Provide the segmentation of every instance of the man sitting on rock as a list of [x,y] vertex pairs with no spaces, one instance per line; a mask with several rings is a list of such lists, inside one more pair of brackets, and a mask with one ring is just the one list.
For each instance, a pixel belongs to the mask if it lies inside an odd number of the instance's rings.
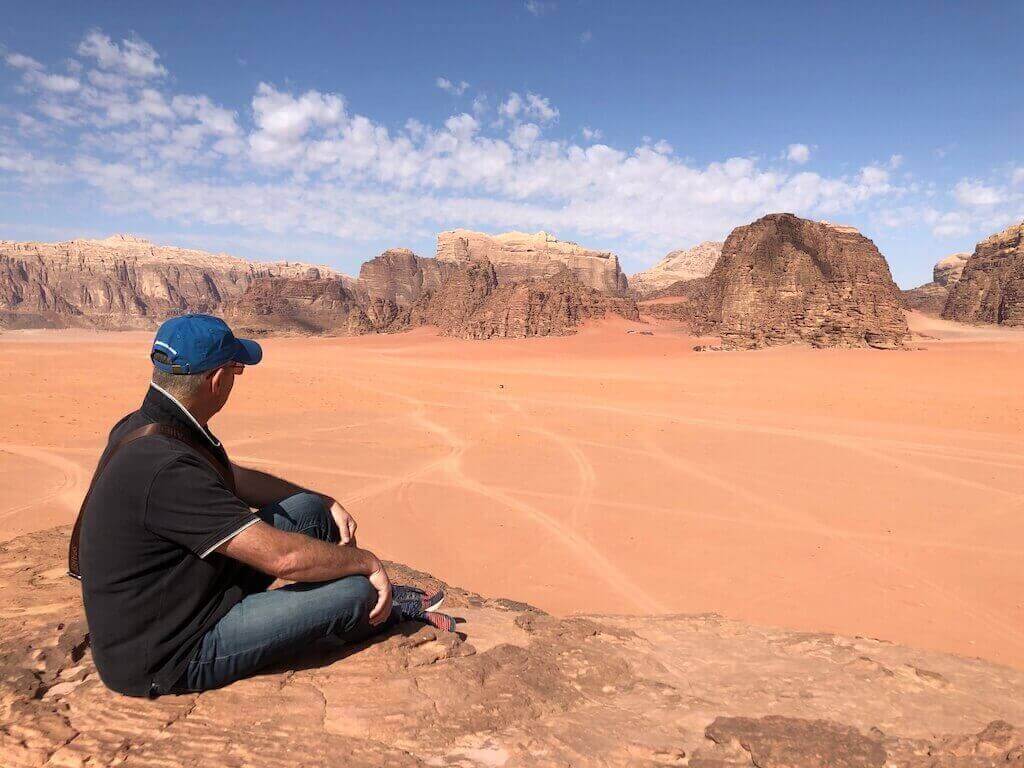
[[[414,618],[452,632],[455,620],[433,611],[444,596],[392,585],[379,558],[356,544],[354,519],[337,501],[270,475],[230,463],[222,445],[208,428],[208,421],[225,406],[238,376],[261,360],[262,351],[256,341],[237,339],[223,320],[205,315],[189,315],[168,320],[159,329],[152,347],[153,380],[140,409],[115,424],[75,527],[70,553],[70,572],[81,578],[95,664],[105,685],[127,695],[151,696],[216,688],[296,656],[318,642],[336,646],[360,641],[399,621]],[[277,578],[295,583],[270,590]]]

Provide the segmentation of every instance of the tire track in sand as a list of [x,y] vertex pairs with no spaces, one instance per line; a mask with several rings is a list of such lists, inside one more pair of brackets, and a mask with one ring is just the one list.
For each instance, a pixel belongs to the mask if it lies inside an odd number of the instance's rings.
[[33,446],[8,443],[0,443],[0,450],[44,464],[57,470],[61,478],[57,486],[47,493],[28,502],[0,511],[0,520],[8,518],[25,511],[45,504],[55,499],[72,511],[77,511],[86,490],[86,470],[78,464],[53,451]]

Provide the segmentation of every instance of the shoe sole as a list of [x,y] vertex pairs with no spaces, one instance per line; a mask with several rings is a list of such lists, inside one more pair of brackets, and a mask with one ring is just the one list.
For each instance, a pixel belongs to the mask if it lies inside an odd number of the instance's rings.
[[445,596],[443,594],[436,602],[430,605],[423,610],[426,612],[434,612],[443,604],[445,600]]

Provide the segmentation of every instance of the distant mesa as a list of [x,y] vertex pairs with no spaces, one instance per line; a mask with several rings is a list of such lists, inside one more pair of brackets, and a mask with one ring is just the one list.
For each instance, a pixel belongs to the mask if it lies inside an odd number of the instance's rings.
[[963,266],[961,276],[951,287],[942,311],[942,317],[951,320],[974,323],[991,323],[1010,326],[1024,326],[1024,222],[994,235],[978,243],[973,253]]
[[[767,215],[748,225],[734,228],[723,247],[721,256],[707,278],[674,284],[674,289],[681,298],[678,318],[688,320],[697,334],[721,336],[724,349],[747,349],[802,342],[817,347],[857,347],[898,348],[904,345],[909,336],[901,298],[885,260],[872,241],[851,227],[802,219],[787,213]],[[641,307],[647,314],[650,308],[646,303]]]
[[226,302],[238,297],[258,278],[295,278],[337,276],[330,268],[295,262],[261,263],[204,251],[156,245],[137,237],[120,234],[100,240],[81,239],[51,244],[0,241],[0,327],[49,327],[86,326],[117,329],[150,327],[169,316],[191,312],[219,312]]
[[631,275],[628,280],[631,291],[639,298],[648,298],[676,283],[707,277],[719,259],[724,243],[714,241],[706,241],[692,248],[672,251],[650,269]]
[[923,285],[902,292],[906,306],[911,309],[934,315],[941,315],[950,290],[959,280],[970,254],[964,253],[956,253],[946,257],[935,264],[933,270],[933,281]]
[[[878,248],[853,228],[800,219],[790,214],[773,214],[734,230],[724,244],[711,242],[668,254],[659,264],[628,282],[614,254],[559,240],[546,232],[491,235],[460,229],[439,233],[435,257],[422,257],[405,248],[390,249],[363,264],[357,279],[302,262],[257,263],[223,254],[155,245],[132,235],[50,244],[0,241],[0,327],[151,327],[166,317],[189,312],[221,313],[246,333],[355,334],[398,332],[421,326],[436,327],[442,335],[475,339],[573,334],[583,321],[616,315],[636,322],[642,315],[680,320],[700,335],[720,335],[725,348],[752,348],[792,343],[826,346],[900,347],[908,336],[901,297]],[[643,291],[640,307],[634,296]]]
[[583,284],[595,290],[612,295],[621,294],[627,290],[628,282],[620,267],[618,258],[610,252],[591,250],[572,242],[562,241],[545,232],[532,234],[513,232],[493,236],[464,229],[458,229],[439,233],[437,245],[437,260],[456,262],[485,259],[493,265],[498,279],[503,283],[529,279],[554,277],[563,266]]

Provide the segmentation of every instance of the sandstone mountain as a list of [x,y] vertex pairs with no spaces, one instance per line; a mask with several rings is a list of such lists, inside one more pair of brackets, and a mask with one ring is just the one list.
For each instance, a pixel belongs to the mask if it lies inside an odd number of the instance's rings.
[[722,242],[706,241],[690,249],[672,251],[650,269],[631,275],[628,280],[630,289],[637,297],[645,298],[653,293],[680,281],[687,281],[707,277],[720,257],[723,246]]
[[933,281],[909,290],[902,291],[903,298],[908,308],[931,314],[941,314],[951,287],[959,281],[970,254],[962,253],[956,253],[945,258],[936,263],[933,268]]
[[832,346],[893,348],[902,346],[909,336],[902,299],[883,256],[871,241],[852,228],[797,218],[791,214],[771,214],[732,231],[725,243],[719,260],[699,291],[694,328],[698,333],[720,335],[725,348],[753,348],[792,343],[804,343],[819,347]]
[[620,294],[627,290],[628,283],[616,256],[610,252],[589,250],[575,243],[562,241],[545,232],[532,234],[512,232],[492,236],[467,230],[459,229],[439,233],[436,256],[439,261],[461,261],[485,258],[493,265],[499,281],[503,283],[529,279],[552,277],[564,266],[585,285],[607,294]]
[[1024,222],[979,242],[963,269],[961,277],[950,290],[942,312],[943,318],[965,322],[995,323],[1012,326],[1024,326]]
[[[409,622],[376,641],[329,658],[313,650],[299,662],[213,692],[148,700],[121,697],[106,690],[97,678],[77,584],[63,572],[69,529],[59,527],[0,544],[0,764],[6,768],[61,766],[193,768],[201,765],[291,768],[295,766],[516,768],[558,766],[737,768],[971,768],[1020,765],[1024,758],[1024,672],[980,661],[911,649],[876,640],[754,627],[713,615],[553,617],[522,603],[484,597],[448,586],[448,610],[463,620],[460,636]],[[391,562],[387,566],[395,582],[431,587],[438,581]]]
[[192,312],[218,312],[226,301],[239,296],[260,277],[313,277],[338,276],[332,269],[293,262],[261,263],[195,250],[161,246],[125,234],[99,240],[75,240],[53,244],[0,241],[0,326],[27,327],[98,326],[112,328],[148,327],[170,315]]
[[252,281],[241,296],[229,300],[222,305],[221,313],[237,334],[258,335],[275,332],[307,334],[357,334],[371,332],[375,329],[364,311],[364,303],[360,301],[351,284],[337,276],[324,277],[261,277]]

